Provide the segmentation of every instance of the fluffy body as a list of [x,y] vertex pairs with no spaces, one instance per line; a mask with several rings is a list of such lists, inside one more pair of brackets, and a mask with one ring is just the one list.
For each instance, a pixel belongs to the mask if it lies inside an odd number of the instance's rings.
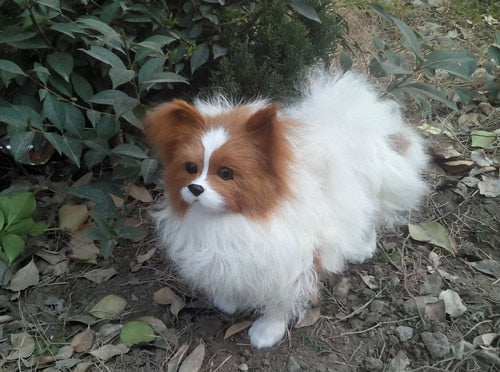
[[340,273],[347,262],[361,262],[370,257],[376,248],[376,232],[378,228],[401,222],[411,209],[416,208],[427,188],[420,175],[427,161],[421,138],[405,124],[395,102],[378,100],[376,91],[363,78],[350,73],[340,77],[320,72],[309,79],[298,102],[281,108],[262,100],[244,104],[233,104],[223,96],[207,101],[196,101],[193,106],[178,100],[163,105],[152,111],[145,119],[146,134],[158,153],[165,170],[166,200],[154,216],[162,245],[184,279],[211,299],[216,307],[228,313],[252,308],[262,314],[249,330],[252,345],[258,348],[270,347],[283,337],[287,326],[317,295],[317,276],[322,273]]

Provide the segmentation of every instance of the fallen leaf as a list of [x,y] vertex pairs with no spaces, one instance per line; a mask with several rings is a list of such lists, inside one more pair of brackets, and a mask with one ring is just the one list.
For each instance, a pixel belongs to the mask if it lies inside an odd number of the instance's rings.
[[140,255],[137,256],[137,262],[141,264],[150,259],[155,253],[157,249],[158,248],[152,248],[144,254]]
[[494,260],[488,259],[489,260],[485,260],[474,262],[469,262],[468,264],[476,270],[496,278],[500,278],[500,263]]
[[429,149],[431,155],[439,160],[459,160],[457,159],[463,158],[462,154],[457,151],[453,146],[454,145],[442,144],[442,142],[431,145]]
[[379,288],[378,282],[377,281],[375,277],[370,275],[360,275],[361,278],[364,284],[368,286],[367,287],[371,289],[375,289]]
[[186,358],[179,368],[179,372],[195,372],[199,371],[202,366],[205,353],[205,345],[201,342]]
[[447,161],[441,164],[442,166],[448,173],[456,175],[468,172],[474,166],[474,162],[469,160],[455,160],[451,161]]
[[32,259],[28,264],[20,269],[12,276],[9,287],[13,291],[20,291],[25,289],[31,286],[38,284],[39,280],[39,271]]
[[464,113],[459,117],[458,122],[458,123],[461,127],[466,126],[480,126],[479,117],[478,113]]
[[180,310],[181,310],[185,307],[185,303],[182,298],[178,296],[168,287],[163,287],[155,292],[153,295],[153,300],[158,303],[164,305],[171,305],[170,310],[173,315],[177,316]]
[[478,182],[479,193],[487,197],[496,197],[500,195],[500,179],[494,179],[487,177],[483,176],[483,180]]
[[17,360],[21,358],[25,359],[29,357],[34,353],[35,347],[35,342],[34,338],[29,334],[24,332],[22,333],[14,333],[10,335],[10,341],[12,346],[14,350],[7,356],[7,360],[11,361],[12,360]]
[[118,208],[119,208],[123,207],[125,203],[124,199],[117,196],[113,194],[110,194],[111,197],[115,206]]
[[447,130],[443,130],[437,127],[425,123],[422,125],[418,126],[418,130],[419,129],[425,134],[429,136],[430,135],[435,135],[444,134],[449,137],[453,139],[453,136],[451,132]]
[[112,277],[118,273],[115,268],[107,268],[105,269],[95,269],[90,271],[83,275],[85,278],[95,283],[100,284],[106,282]]
[[467,309],[463,303],[458,293],[452,290],[448,289],[443,291],[439,294],[439,299],[444,301],[445,308],[445,312],[449,314],[452,317],[457,317],[463,314]]
[[58,351],[56,355],[54,356],[56,360],[62,360],[71,358],[71,357],[73,354],[74,349],[73,348],[71,345],[65,345],[67,346],[62,346]]
[[132,197],[135,199],[146,203],[153,202],[154,200],[151,195],[149,191],[145,188],[144,187],[131,184],[128,187],[127,193]]
[[315,307],[313,308],[307,309],[302,312],[299,320],[295,326],[295,328],[299,328],[306,327],[310,326],[314,324],[319,320],[320,316],[320,311],[319,307]]
[[138,236],[131,239],[132,242],[141,242],[147,236],[148,232],[148,231],[143,222],[135,218],[128,217],[124,222],[124,226],[133,227],[136,229],[140,230],[140,234]]
[[476,149],[471,152],[471,158],[478,166],[483,167],[491,166],[494,162],[488,158],[485,153],[483,149]]
[[492,145],[495,140],[497,136],[497,134],[493,132],[484,131],[480,130],[475,130],[471,132],[471,146],[474,147],[479,147],[485,149],[491,149]]
[[428,256],[429,260],[431,263],[433,268],[437,268],[440,264],[440,258],[438,254],[433,251],[431,251]]
[[409,232],[411,237],[415,240],[423,242],[427,242],[434,245],[445,249],[453,255],[455,255],[456,251],[456,243],[454,239],[450,236],[448,234],[445,228],[439,223],[435,221],[427,221],[417,224],[408,224]]
[[167,372],[177,372],[179,368],[179,365],[184,357],[184,356],[189,348],[189,344],[184,344],[180,346],[178,350],[175,354],[169,361],[167,367]]
[[477,187],[479,181],[480,180],[474,177],[468,176],[466,177],[465,177],[459,182],[461,182],[467,186],[470,187]]
[[86,238],[80,234],[73,234],[70,240],[69,245],[71,252],[69,255],[69,258],[79,260],[89,260],[96,259],[100,253],[99,249],[94,243],[91,239]]
[[127,304],[127,301],[121,297],[116,295],[107,295],[99,300],[91,309],[89,313],[95,317],[101,319],[116,319],[124,310]]
[[139,344],[151,342],[155,340],[155,336],[153,328],[147,323],[142,321],[131,321],[124,324],[121,330],[120,335],[120,341],[125,345],[129,347]]
[[99,328],[98,332],[99,336],[104,337],[106,337],[114,334],[118,334],[121,329],[123,326],[122,324],[118,324],[106,323],[108,324],[104,324]]
[[150,316],[143,316],[137,319],[140,321],[142,321],[150,325],[156,333],[161,334],[167,331],[168,329],[164,322],[157,318]]
[[87,351],[92,347],[94,338],[92,331],[88,328],[84,331],[79,333],[74,336],[71,342],[71,346],[72,346],[75,352],[83,352]]
[[73,371],[74,372],[86,372],[88,371],[90,367],[94,365],[94,363],[88,362],[80,362],[82,363],[78,363]]
[[114,344],[107,344],[95,350],[88,352],[92,355],[98,359],[102,361],[106,361],[114,357],[115,356],[125,354],[129,351],[129,349],[126,345],[122,344],[112,345]]
[[72,187],[75,188],[79,186],[82,186],[87,185],[91,183],[93,178],[93,172],[91,171],[89,171],[73,183]]
[[99,321],[94,317],[89,314],[77,314],[75,315],[69,316],[67,320],[71,322],[75,322],[84,324],[88,326],[95,324]]
[[59,228],[64,231],[74,232],[78,229],[88,220],[89,212],[86,205],[73,205],[67,204],[62,206],[59,210],[58,214],[59,220]]
[[58,263],[67,259],[65,255],[59,252],[50,251],[46,250],[40,250],[36,252],[35,251],[35,255],[41,258],[47,262],[52,265],[56,265]]
[[252,321],[244,321],[233,324],[226,331],[224,335],[224,339],[226,339],[232,336],[233,335],[238,333],[250,327],[253,323]]
[[444,322],[446,319],[445,305],[443,300],[439,300],[435,302],[430,302],[426,303],[424,307],[427,318],[431,320],[435,320],[440,322]]
[[486,333],[488,334],[484,334],[477,336],[473,339],[473,343],[472,343],[475,348],[479,347],[483,349],[487,349],[491,348],[493,343],[495,340],[500,334],[498,333]]

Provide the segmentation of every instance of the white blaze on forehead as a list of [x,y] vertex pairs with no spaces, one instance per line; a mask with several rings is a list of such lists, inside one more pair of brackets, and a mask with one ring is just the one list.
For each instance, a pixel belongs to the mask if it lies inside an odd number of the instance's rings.
[[201,138],[201,142],[204,148],[204,161],[203,170],[200,178],[204,179],[208,173],[210,157],[211,157],[212,153],[222,146],[228,139],[228,134],[223,127],[217,127],[211,129],[203,134]]

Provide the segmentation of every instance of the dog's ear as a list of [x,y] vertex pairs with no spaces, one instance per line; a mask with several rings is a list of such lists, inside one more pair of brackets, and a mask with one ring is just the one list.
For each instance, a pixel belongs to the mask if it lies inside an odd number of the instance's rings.
[[170,156],[175,151],[176,145],[203,128],[205,124],[203,117],[196,108],[184,101],[179,99],[160,105],[148,113],[142,120],[147,141],[160,152],[160,160],[164,160]]
[[246,123],[246,130],[260,150],[268,154],[272,149],[273,144],[275,144],[280,130],[278,120],[278,105],[273,104],[255,112],[248,120]]

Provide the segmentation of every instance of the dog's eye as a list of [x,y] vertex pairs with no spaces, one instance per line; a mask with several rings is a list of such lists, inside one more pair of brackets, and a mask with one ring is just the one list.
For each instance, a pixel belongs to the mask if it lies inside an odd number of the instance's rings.
[[197,168],[196,164],[191,162],[187,162],[185,165],[185,169],[189,174],[193,174],[197,173]]
[[232,169],[225,167],[223,167],[219,169],[218,173],[219,177],[220,177],[225,180],[229,180],[233,179],[233,173]]

